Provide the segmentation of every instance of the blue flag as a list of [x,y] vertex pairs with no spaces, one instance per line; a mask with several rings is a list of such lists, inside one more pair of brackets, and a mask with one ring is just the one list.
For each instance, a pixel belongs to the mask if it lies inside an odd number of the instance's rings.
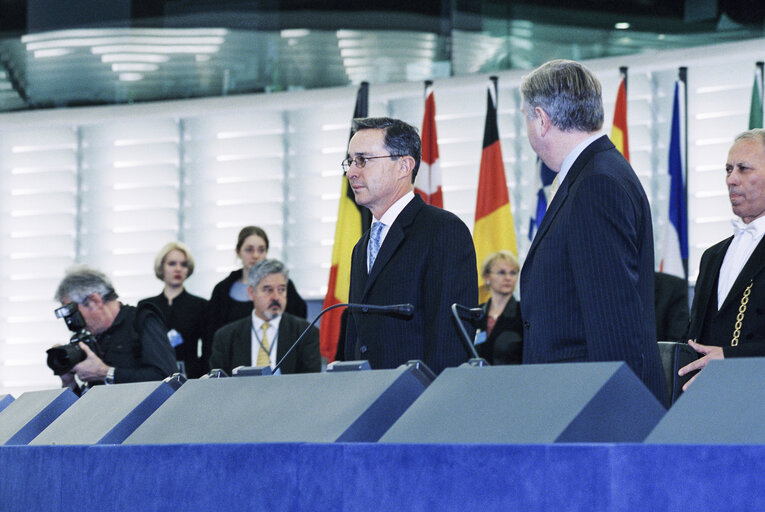
[[530,223],[528,236],[531,241],[540,227],[548,205],[547,192],[557,174],[544,164],[541,159],[537,158],[537,164],[539,171],[537,174],[537,181],[539,188],[537,194],[538,201],[534,216],[530,218]]
[[668,223],[666,227],[660,269],[663,272],[687,279],[688,241],[688,228],[686,192],[684,180],[683,149],[683,118],[681,113],[684,103],[680,101],[684,96],[684,84],[678,80],[675,84],[672,121],[670,138],[668,170],[670,177],[670,186],[668,216]]

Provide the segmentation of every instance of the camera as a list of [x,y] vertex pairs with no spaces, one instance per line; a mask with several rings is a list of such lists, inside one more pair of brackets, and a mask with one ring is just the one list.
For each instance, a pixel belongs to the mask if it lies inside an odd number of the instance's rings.
[[62,375],[68,373],[76,365],[88,357],[79,345],[79,341],[84,343],[98,356],[103,357],[97,340],[86,328],[85,322],[76,302],[72,302],[53,311],[57,318],[63,318],[69,330],[73,332],[69,344],[53,347],[47,350],[47,364],[53,371],[55,375]]

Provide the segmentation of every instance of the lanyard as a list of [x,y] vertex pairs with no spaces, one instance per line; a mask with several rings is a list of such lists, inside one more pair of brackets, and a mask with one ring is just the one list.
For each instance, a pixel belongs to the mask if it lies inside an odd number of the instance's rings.
[[254,327],[254,323],[251,322],[251,329],[258,343],[263,351],[268,353],[270,359],[275,345],[278,338],[278,328],[276,328],[275,333],[270,343],[270,346],[267,350],[262,341],[262,336],[258,336],[258,331]]

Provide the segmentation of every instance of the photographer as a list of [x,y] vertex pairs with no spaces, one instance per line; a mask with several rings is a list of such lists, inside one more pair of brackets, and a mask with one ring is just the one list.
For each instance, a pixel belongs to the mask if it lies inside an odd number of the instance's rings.
[[166,329],[160,313],[151,306],[139,309],[116,301],[118,297],[111,282],[103,273],[85,266],[75,266],[69,269],[57,288],[55,299],[66,305],[75,302],[85,322],[85,328],[93,335],[96,343],[78,343],[86,357],[61,377],[64,386],[76,389],[75,375],[90,385],[102,383],[108,384],[143,381],[161,380],[177,371],[174,352],[166,336]]

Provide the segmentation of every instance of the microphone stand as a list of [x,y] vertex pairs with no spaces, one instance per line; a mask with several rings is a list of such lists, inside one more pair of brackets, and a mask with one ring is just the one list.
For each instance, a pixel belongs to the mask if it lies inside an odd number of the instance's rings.
[[[461,310],[472,315],[473,319],[477,320],[481,317],[476,318],[479,308],[475,308],[475,310],[467,308],[456,303],[451,306],[452,313],[456,321],[462,336],[463,343],[469,356],[468,362],[462,364],[465,364],[469,366],[489,366],[488,362],[479,356],[465,328],[460,314],[458,310]],[[481,315],[484,312],[480,311]]]
[[340,303],[328,307],[322,310],[313,320],[306,329],[302,332],[298,338],[284,355],[278,362],[272,370],[272,374],[276,373],[276,372],[281,366],[285,360],[298,345],[315,324],[325,313],[333,309],[340,307],[346,307],[350,304],[346,303]]
[[411,316],[415,308],[410,304],[401,304],[384,306],[350,303],[340,303],[328,307],[322,310],[313,320],[274,367],[271,374],[276,373],[290,353],[295,349],[314,325],[326,312],[339,307],[347,307],[353,310],[361,311],[363,313],[372,313],[393,314],[405,316]]

